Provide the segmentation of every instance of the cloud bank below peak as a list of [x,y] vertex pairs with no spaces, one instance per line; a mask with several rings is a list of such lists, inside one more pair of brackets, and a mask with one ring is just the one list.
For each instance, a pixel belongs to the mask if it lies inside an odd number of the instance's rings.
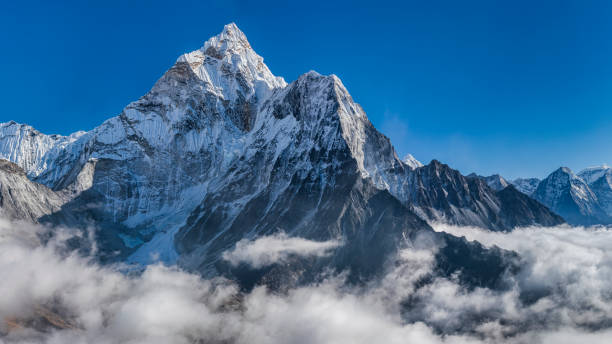
[[[436,250],[409,248],[400,251],[381,278],[364,286],[347,287],[342,276],[330,276],[321,283],[291,289],[282,293],[274,293],[261,286],[244,293],[232,282],[222,278],[205,279],[175,267],[151,264],[141,273],[123,273],[125,266],[100,266],[90,259],[66,250],[66,242],[72,236],[69,228],[43,245],[35,238],[47,228],[4,221],[0,222],[0,291],[0,343],[63,343],[68,342],[101,343],[131,342],[136,343],[192,343],[200,341],[215,343],[370,343],[374,342],[397,343],[415,342],[428,344],[483,343],[571,343],[581,339],[593,343],[607,343],[612,332],[608,326],[612,318],[612,301],[608,292],[612,287],[612,233],[609,228],[587,228],[564,226],[552,228],[523,228],[510,233],[494,233],[468,227],[436,226],[438,230],[480,241],[487,246],[495,245],[518,252],[524,261],[524,268],[514,277],[508,277],[511,287],[504,290],[464,287],[454,278],[441,278],[433,275]],[[340,243],[336,242],[314,242],[281,234],[244,242],[227,252],[227,258],[254,266],[283,262],[290,255],[324,255]]]

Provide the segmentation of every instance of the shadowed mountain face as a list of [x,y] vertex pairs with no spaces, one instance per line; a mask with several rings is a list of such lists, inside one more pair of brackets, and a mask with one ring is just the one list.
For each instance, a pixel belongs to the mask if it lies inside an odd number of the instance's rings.
[[545,206],[517,190],[511,185],[496,193],[501,202],[501,208],[499,217],[501,225],[506,228],[524,227],[536,224],[544,226],[548,226],[561,224],[565,222],[563,218],[550,210]]
[[[5,204],[6,212],[25,219],[79,227],[96,226],[103,260],[147,264],[159,260],[210,275],[225,273],[238,277],[246,275],[222,259],[223,253],[235,246],[238,241],[278,233],[320,241],[333,240],[343,243],[326,258],[295,261],[291,268],[274,267],[247,274],[245,285],[261,281],[306,281],[323,269],[350,270],[352,280],[359,281],[377,274],[398,248],[415,244],[417,238],[439,248],[439,271],[445,274],[462,273],[477,285],[494,285],[507,266],[506,253],[484,249],[479,245],[434,232],[426,221],[438,221],[501,230],[526,225],[555,225],[563,221],[543,206],[510,187],[497,191],[478,178],[468,178],[435,160],[425,167],[413,158],[399,159],[388,138],[377,131],[337,77],[323,76],[315,72],[306,73],[290,84],[273,75],[236,25],[231,24],[196,51],[181,56],[148,93],[93,130],[67,136],[45,135],[26,125],[11,122],[0,125],[0,156],[17,164],[23,171],[4,173],[15,180],[4,183],[12,188],[21,183],[44,191],[53,206],[45,209],[18,211]],[[486,259],[497,267],[483,269],[478,262],[491,255],[500,259]],[[17,199],[10,204],[30,203],[26,195],[14,194]]]
[[550,226],[557,225],[565,221],[540,203],[534,201],[511,186],[506,187],[500,191],[496,191],[490,187],[486,181],[477,176],[465,177],[455,170],[435,160],[428,165],[418,168],[412,172],[407,180],[409,187],[412,192],[409,204],[416,213],[427,219],[461,225],[469,225],[496,230],[510,230],[517,226],[533,225]]

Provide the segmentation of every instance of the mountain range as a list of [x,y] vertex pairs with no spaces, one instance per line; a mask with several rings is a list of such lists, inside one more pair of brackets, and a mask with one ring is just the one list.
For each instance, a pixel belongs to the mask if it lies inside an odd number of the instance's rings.
[[[199,49],[181,56],[145,95],[89,132],[80,131],[68,136],[43,134],[30,126],[13,122],[0,124],[0,199],[1,214],[10,218],[77,228],[95,228],[100,261],[145,264],[161,261],[209,276],[223,274],[241,279],[246,285],[261,281],[286,285],[311,280],[314,273],[329,268],[350,271],[352,280],[362,280],[376,274],[398,248],[425,242],[441,247],[436,258],[439,273],[454,275],[478,285],[494,285],[513,263],[513,254],[432,230],[431,224],[439,222],[480,227],[495,231],[509,231],[518,226],[563,224],[563,215],[570,223],[587,213],[602,221],[611,209],[601,204],[611,198],[609,170],[596,170],[577,176],[565,169],[539,183],[533,192],[527,192],[531,182],[509,184],[499,176],[488,178],[466,176],[435,159],[425,166],[410,155],[400,160],[390,140],[376,129],[337,76],[309,72],[290,83],[272,74],[237,26],[231,23]],[[227,264],[222,255],[240,241],[278,233],[319,241],[335,240],[343,244],[329,256],[319,259],[296,259],[282,266],[267,267],[254,272]]]
[[566,167],[559,168],[542,180],[535,178],[519,178],[509,182],[498,174],[486,177],[471,174],[472,177],[477,177],[485,182],[493,189],[500,190],[506,186],[511,184],[518,190],[538,201],[561,216],[569,223],[575,225],[605,225],[612,224],[612,168],[606,165],[587,168],[576,174],[570,169]]

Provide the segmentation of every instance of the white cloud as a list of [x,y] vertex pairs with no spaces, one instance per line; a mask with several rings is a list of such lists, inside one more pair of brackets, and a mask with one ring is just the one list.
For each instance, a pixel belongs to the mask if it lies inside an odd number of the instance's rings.
[[[540,227],[519,228],[509,233],[489,231],[477,228],[436,225],[434,229],[481,242],[485,246],[496,246],[517,252],[522,258],[521,272],[514,278],[516,284],[512,292],[517,295],[513,299],[515,311],[514,320],[526,322],[528,318],[534,326],[554,323],[560,326],[596,328],[609,325],[612,320],[612,239],[612,229],[604,227],[591,228],[562,226],[544,228]],[[518,299],[519,293],[539,293],[541,297],[533,304],[522,306]]]
[[248,264],[255,268],[259,268],[277,263],[286,261],[290,256],[299,256],[306,257],[310,256],[321,257],[330,254],[331,250],[339,246],[340,242],[335,240],[320,242],[297,237],[289,237],[283,232],[270,236],[264,236],[252,241],[245,239],[238,241],[232,250],[224,252],[223,258],[235,266],[244,263]]
[[[437,228],[483,243],[517,251],[524,259],[523,270],[509,280],[514,286],[501,292],[482,288],[466,289],[453,278],[434,278],[426,285],[419,283],[433,272],[435,250],[409,248],[401,251],[382,279],[361,287],[348,287],[339,275],[318,284],[292,289],[282,294],[272,293],[260,286],[249,293],[242,293],[232,282],[222,279],[205,279],[173,267],[153,265],[140,274],[123,274],[118,266],[100,266],[86,258],[65,252],[62,242],[71,232],[67,230],[47,244],[41,246],[36,237],[44,228],[0,220],[0,343],[192,343],[200,341],[214,343],[436,343],[570,343],[574,342],[607,343],[612,333],[609,329],[593,330],[611,320],[612,260],[612,233],[606,228],[592,229],[564,227],[520,229],[511,233],[493,233],[473,228],[441,226]],[[334,247],[280,236],[243,243],[249,252],[242,261],[263,263],[286,260],[287,251],[319,255]],[[523,303],[520,295],[526,291],[547,289],[548,293],[534,303]],[[42,331],[45,322],[30,322],[46,317],[65,325],[66,329]],[[261,252],[267,245],[282,253],[263,258]],[[411,308],[401,307],[410,301]]]

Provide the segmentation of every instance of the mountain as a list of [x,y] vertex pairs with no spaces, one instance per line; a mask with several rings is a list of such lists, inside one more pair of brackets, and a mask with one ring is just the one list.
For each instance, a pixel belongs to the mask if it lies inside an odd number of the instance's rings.
[[611,173],[612,168],[604,164],[605,165],[589,167],[580,171],[577,175],[585,181],[589,185],[593,183]]
[[[591,189],[584,179],[576,175],[568,167],[561,167],[552,173],[546,178],[540,182],[536,190],[533,192],[532,197],[551,208],[554,211],[562,216],[567,221],[572,224],[582,225],[605,224],[611,223],[612,218],[606,212],[602,206],[598,197]],[[591,176],[589,172],[584,175]]]
[[82,145],[76,142],[84,142],[87,136],[87,132],[79,131],[69,136],[53,135],[45,135],[28,125],[19,124],[13,121],[0,124],[0,158],[16,163],[25,170],[30,178],[49,185],[58,178],[57,176],[65,175],[72,163],[82,151]]
[[510,228],[530,226],[536,224],[544,226],[558,225],[566,222],[564,218],[551,211],[546,206],[517,190],[513,185],[509,186],[497,192],[497,196],[501,201],[501,207],[499,216],[502,228]]
[[6,160],[0,160],[0,215],[4,218],[15,220],[25,220],[34,222],[43,216],[59,211],[61,207],[68,198],[54,192],[45,186],[31,181],[27,177],[23,169],[17,165]]
[[511,184],[515,186],[516,189],[522,192],[527,195],[531,196],[533,193],[537,188],[540,182],[540,179],[536,178],[518,178],[512,181],[511,180]]
[[[471,279],[495,281],[492,271],[502,274],[503,264],[484,273],[474,262],[487,255],[505,255],[433,230],[427,223],[439,221],[507,231],[518,225],[556,225],[563,220],[512,187],[497,192],[480,179],[468,178],[435,160],[425,167],[413,158],[399,159],[389,139],[374,128],[361,107],[352,98],[338,77],[309,72],[289,84],[272,73],[235,24],[228,24],[220,34],[206,41],[202,48],[181,56],[148,93],[93,130],[65,136],[42,134],[29,126],[12,122],[0,125],[0,157],[11,161],[8,186],[22,183],[44,191],[53,206],[28,213],[31,220],[82,228],[96,227],[102,261],[125,261],[145,264],[160,260],[208,275],[226,273],[241,277],[244,271],[228,265],[221,254],[234,247],[238,241],[284,232],[290,235],[318,241],[335,240],[344,243],[327,259],[295,261],[292,270],[276,267],[245,275],[252,281],[289,279],[296,283],[309,277],[309,273],[331,267],[350,270],[355,281],[378,272],[396,249],[424,238],[442,248],[438,255],[439,269],[448,275],[460,271]],[[31,202],[28,193],[10,193],[20,198],[14,204]],[[475,256],[455,257],[456,252],[469,252]],[[20,211],[6,210],[27,219]]]
[[541,202],[565,218],[568,222],[578,225],[587,225],[608,224],[612,223],[612,168],[605,165],[587,168],[577,174],[573,173],[569,168],[563,167],[555,171],[542,181],[536,178],[520,178],[515,180],[511,183],[520,191]]
[[578,173],[578,176],[582,178],[588,185],[591,190],[596,196],[601,207],[605,211],[608,216],[612,217],[612,168],[606,165],[601,165],[603,166],[592,167],[585,169]]
[[[506,187],[503,194],[491,188],[483,178],[477,177],[464,176],[458,171],[434,159],[430,164],[416,169],[409,175],[405,182],[406,188],[411,191],[407,198],[407,204],[417,214],[431,222],[443,222],[460,225],[476,226],[493,230],[511,231],[515,226],[510,224],[516,222],[515,218],[525,217],[530,225],[536,224],[544,226],[553,226],[564,222],[562,218],[553,213],[545,206],[536,202],[531,202],[530,198],[513,188]],[[511,203],[518,200],[530,208],[528,213],[519,207],[514,207]]]
[[484,176],[476,175],[475,173],[471,173],[468,177],[473,178],[479,178],[486,182],[488,186],[497,191],[503,190],[505,188],[509,185],[510,185],[503,177],[498,174],[496,174],[489,176]]

